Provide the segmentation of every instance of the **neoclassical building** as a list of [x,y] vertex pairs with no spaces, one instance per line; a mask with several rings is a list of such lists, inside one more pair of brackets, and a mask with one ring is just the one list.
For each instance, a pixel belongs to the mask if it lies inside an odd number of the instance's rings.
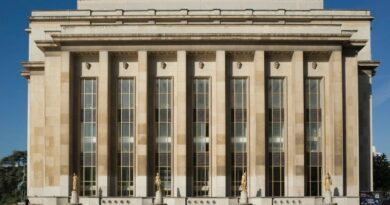
[[54,11],[33,11],[26,31],[29,35],[29,58],[23,65],[25,69],[22,74],[28,81],[28,197],[34,205],[66,205],[71,191],[73,172],[79,177],[78,192],[84,205],[111,204],[152,204],[155,193],[154,178],[158,172],[161,177],[164,202],[170,205],[204,204],[233,205],[238,203],[242,174],[247,172],[249,202],[254,205],[288,204],[322,205],[324,193],[324,177],[328,172],[332,177],[332,190],[334,201],[341,205],[358,205],[360,191],[372,191],[372,123],[371,82],[379,63],[371,59],[370,33],[372,17],[368,10],[324,10],[322,0],[127,0],[78,0],[78,10]]

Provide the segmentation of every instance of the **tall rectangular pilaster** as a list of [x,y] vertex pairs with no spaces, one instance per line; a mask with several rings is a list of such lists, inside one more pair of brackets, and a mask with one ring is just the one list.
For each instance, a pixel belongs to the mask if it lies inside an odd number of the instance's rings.
[[28,98],[29,102],[28,107],[28,147],[29,145],[28,154],[28,162],[27,171],[28,177],[27,181],[28,185],[27,189],[27,193],[29,196],[38,195],[39,193],[43,193],[44,181],[44,173],[45,143],[44,139],[45,123],[45,118],[40,116],[45,116],[45,109],[44,105],[45,99],[45,94],[44,90],[45,84],[45,78],[43,72],[38,75],[30,75],[28,82],[28,92],[29,90]]
[[264,51],[255,51],[254,58],[254,71],[252,76],[250,76],[250,83],[254,85],[253,89],[249,89],[250,95],[255,97],[250,98],[251,107],[250,105],[250,138],[251,138],[250,142],[254,142],[249,144],[250,149],[249,158],[249,185],[250,197],[257,197],[265,195],[265,155],[266,151],[265,130],[265,56]]
[[176,133],[174,141],[174,181],[174,196],[180,197],[186,196],[187,191],[186,190],[186,120],[187,122],[186,113],[186,87],[186,69],[186,51],[181,50],[177,52],[177,69],[175,91],[176,91],[175,96],[176,99],[174,101],[176,105],[175,108],[175,112],[177,112],[175,125]]
[[343,81],[342,77],[343,73],[342,64],[342,50],[337,50],[332,52],[330,60],[330,74],[332,79],[333,105],[333,144],[331,152],[333,153],[333,158],[332,162],[333,168],[332,173],[330,173],[333,177],[333,188],[340,193],[338,193],[341,197],[344,193],[344,187],[343,178],[344,176],[343,171],[344,167],[343,152],[344,151],[343,144],[343,111],[343,92],[342,94],[343,86]]
[[289,103],[292,107],[293,110],[290,117],[293,122],[291,125],[294,133],[293,135],[288,134],[288,148],[287,161],[288,167],[287,178],[288,190],[287,192],[288,196],[304,196],[304,153],[305,149],[304,130],[304,56],[302,51],[295,51],[292,58],[291,87],[291,91],[289,97]]
[[70,173],[70,141],[71,143],[70,134],[70,113],[71,115],[70,106],[70,62],[71,64],[70,52],[61,52],[61,64],[60,83],[61,83],[60,87],[61,91],[60,124],[60,194],[63,196],[69,196],[70,188],[69,183],[70,185],[70,177],[73,173]]
[[60,161],[57,159],[60,159],[60,136],[60,119],[61,89],[61,52],[47,52],[45,55],[45,81],[44,96],[45,100],[44,102],[45,110],[44,115],[45,121],[44,132],[44,140],[45,146],[40,149],[44,149],[44,186],[43,195],[47,196],[60,195]]
[[147,123],[147,107],[148,103],[147,74],[147,60],[148,56],[146,51],[138,51],[138,74],[136,78],[136,87],[137,91],[136,98],[136,117],[137,115],[136,124],[136,146],[135,154],[136,152],[135,167],[135,197],[147,197],[147,138],[148,134]]
[[212,102],[213,130],[211,130],[216,132],[211,136],[215,139],[212,139],[212,149],[214,153],[212,157],[212,197],[226,197],[226,99],[226,62],[225,51],[219,49],[216,53],[216,66],[214,85],[213,91]]
[[107,196],[108,190],[108,161],[109,135],[108,137],[109,131],[109,96],[109,53],[106,51],[99,51],[99,60],[98,83],[98,97],[97,101],[98,105],[97,115],[98,123],[97,148],[97,167],[98,185],[97,189],[98,193],[101,188],[102,196]]
[[359,137],[358,128],[359,124],[358,115],[358,68],[357,55],[354,51],[350,50],[344,50],[345,63],[344,67],[345,73],[344,79],[345,87],[345,129],[346,137],[345,135],[346,147],[346,163],[345,161],[346,169],[346,192],[347,196],[359,196]]

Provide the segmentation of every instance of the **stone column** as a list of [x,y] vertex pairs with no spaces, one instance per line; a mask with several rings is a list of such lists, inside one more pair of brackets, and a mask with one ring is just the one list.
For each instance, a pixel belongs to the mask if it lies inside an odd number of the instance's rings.
[[99,59],[98,84],[98,93],[97,100],[98,104],[97,113],[98,124],[97,147],[97,194],[99,194],[99,189],[103,190],[102,191],[102,196],[107,196],[108,190],[108,157],[109,139],[108,135],[109,127],[109,93],[108,95],[109,89],[109,53],[106,51],[100,51],[99,55]]
[[176,197],[181,197],[186,196],[186,121],[187,123],[186,114],[186,87],[186,51],[177,51],[177,72],[175,82],[176,92],[174,96],[175,111],[177,113],[175,121],[175,129],[176,133],[174,141],[174,148],[173,150],[175,154],[173,155],[174,159],[174,177],[173,181],[174,185],[173,195]]
[[249,196],[252,197],[261,196],[265,196],[265,154],[266,150],[265,137],[265,58],[264,51],[255,51],[254,58],[254,72],[250,75],[250,79],[251,86],[253,82],[254,87],[249,89],[250,95],[255,97],[250,98],[250,108],[249,112],[250,120],[250,142],[249,146],[250,153],[248,153],[249,161],[249,178],[248,182],[249,186]]
[[333,187],[338,191],[340,196],[342,196],[344,192],[343,173],[344,164],[343,161],[343,134],[343,95],[342,91],[343,87],[342,82],[343,81],[342,76],[343,72],[342,65],[342,54],[341,50],[337,50],[332,52],[330,60],[330,72],[329,74],[332,80],[330,83],[332,84],[333,102],[333,148],[331,151],[333,154],[333,158],[332,163],[334,167],[331,173],[333,180]]
[[226,92],[225,94],[226,88],[226,62],[225,51],[219,49],[216,53],[216,69],[214,79],[214,92],[212,98],[212,116],[216,116],[212,120],[213,125],[212,136],[215,139],[212,139],[212,152],[214,153],[212,157],[212,173],[211,177],[212,181],[212,190],[211,197],[226,197]]
[[[290,74],[291,82],[287,85],[292,88],[287,88],[289,93],[287,98],[288,104],[287,108],[292,110],[288,116],[288,130],[286,144],[287,142],[287,155],[285,163],[287,168],[286,173],[287,178],[286,183],[287,185],[286,196],[304,196],[304,148],[305,141],[304,138],[304,69],[304,57],[302,51],[295,51],[292,58],[292,69]],[[295,134],[288,134],[293,133]]]
[[357,54],[352,50],[345,50],[344,55],[345,64],[344,66],[345,74],[344,78],[345,82],[345,113],[346,147],[346,188],[346,192],[347,196],[359,196],[359,137],[358,128],[359,124],[358,115],[358,73]]
[[136,118],[136,138],[135,153],[136,157],[135,166],[135,197],[147,197],[147,138],[148,134],[147,125],[147,106],[148,102],[147,85],[147,51],[138,51],[138,74],[136,80]]
[[70,177],[73,173],[70,173],[70,146],[69,148],[70,142],[70,112],[71,114],[70,107],[70,62],[71,64],[70,52],[61,52],[61,64],[60,83],[61,83],[60,87],[61,91],[60,114],[60,192],[62,196],[69,196],[70,186],[69,188],[70,181]]

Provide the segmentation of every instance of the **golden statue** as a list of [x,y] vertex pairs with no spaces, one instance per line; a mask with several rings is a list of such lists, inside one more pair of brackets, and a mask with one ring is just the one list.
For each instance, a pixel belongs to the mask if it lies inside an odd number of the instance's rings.
[[242,176],[241,184],[241,188],[243,192],[247,192],[247,175],[246,170]]
[[161,181],[159,173],[157,172],[155,179],[156,191],[161,191]]
[[329,173],[330,172],[328,172],[325,177],[324,186],[325,186],[325,190],[326,192],[330,192],[331,190],[332,181],[331,176]]
[[72,179],[73,179],[72,182],[73,180],[72,187],[72,191],[77,191],[77,186],[78,178],[74,172]]

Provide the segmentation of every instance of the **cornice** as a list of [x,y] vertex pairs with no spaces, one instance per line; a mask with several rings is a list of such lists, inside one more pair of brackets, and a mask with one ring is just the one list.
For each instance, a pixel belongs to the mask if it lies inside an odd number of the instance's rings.
[[365,60],[363,61],[359,61],[358,64],[359,69],[363,71],[367,71],[372,75],[370,76],[374,77],[377,71],[377,69],[380,65],[380,61]]
[[52,35],[53,42],[59,42],[63,43],[79,41],[93,42],[94,41],[144,41],[142,40],[155,41],[167,40],[174,41],[185,41],[189,40],[194,41],[207,41],[211,40],[216,41],[227,41],[225,40],[234,41],[271,41],[280,40],[285,41],[289,40],[298,41],[322,40],[327,41],[331,40],[338,41],[342,41],[349,40],[351,36],[350,34],[279,34],[273,34],[269,33],[261,34],[254,34],[232,33],[162,33],[158,34],[113,34],[115,35],[107,34],[75,34],[56,34]]
[[242,10],[225,10],[221,9],[207,10],[190,10],[186,9],[176,10],[157,10],[152,9],[148,10],[107,10],[103,11],[99,10],[82,10],[60,11],[34,11],[30,19],[31,22],[36,21],[46,21],[61,20],[71,21],[106,20],[111,21],[116,20],[121,21],[132,20],[130,21],[139,20],[159,19],[168,20],[180,20],[205,19],[209,20],[220,19],[233,19],[262,20],[260,21],[269,20],[306,20],[331,20],[356,21],[366,20],[371,21],[373,18],[369,11],[336,10],[286,10],[282,9],[278,10],[254,10],[250,9]]
[[204,42],[208,44],[213,43],[232,43],[230,42],[239,43],[264,44],[276,44],[280,43],[292,45],[293,44],[301,44],[305,43],[310,44],[336,44],[354,48],[359,50],[365,46],[367,40],[361,39],[353,40],[350,33],[330,34],[307,34],[303,33],[299,34],[273,34],[269,33],[261,34],[225,33],[162,33],[158,34],[52,34],[52,40],[39,40],[35,41],[36,45],[43,51],[58,50],[63,46],[80,45],[78,46],[100,45],[104,42],[105,45],[145,44],[158,43],[164,43],[169,42],[170,44],[195,43]]
[[275,15],[267,16],[237,15],[216,16],[216,15],[207,16],[199,15],[194,16],[182,15],[176,16],[90,16],[86,17],[80,16],[63,16],[41,17],[30,17],[30,22],[41,21],[75,21],[73,22],[82,21],[105,21],[108,23],[119,21],[135,21],[144,22],[150,20],[159,20],[183,22],[183,20],[191,21],[192,20],[207,20],[211,21],[216,20],[238,20],[242,19],[246,21],[250,20],[255,22],[258,21],[260,22],[265,21],[278,21],[283,20],[288,22],[289,20],[294,22],[299,21],[324,20],[323,21],[329,20],[350,21],[360,21],[364,20],[369,21],[373,20],[373,17],[360,16],[356,17],[338,16],[297,16]]
[[20,72],[20,75],[25,78],[28,79],[29,79],[32,73],[38,71],[44,71],[44,65],[45,65],[43,61],[26,61],[28,62],[23,62],[21,63],[24,68],[24,70]]

